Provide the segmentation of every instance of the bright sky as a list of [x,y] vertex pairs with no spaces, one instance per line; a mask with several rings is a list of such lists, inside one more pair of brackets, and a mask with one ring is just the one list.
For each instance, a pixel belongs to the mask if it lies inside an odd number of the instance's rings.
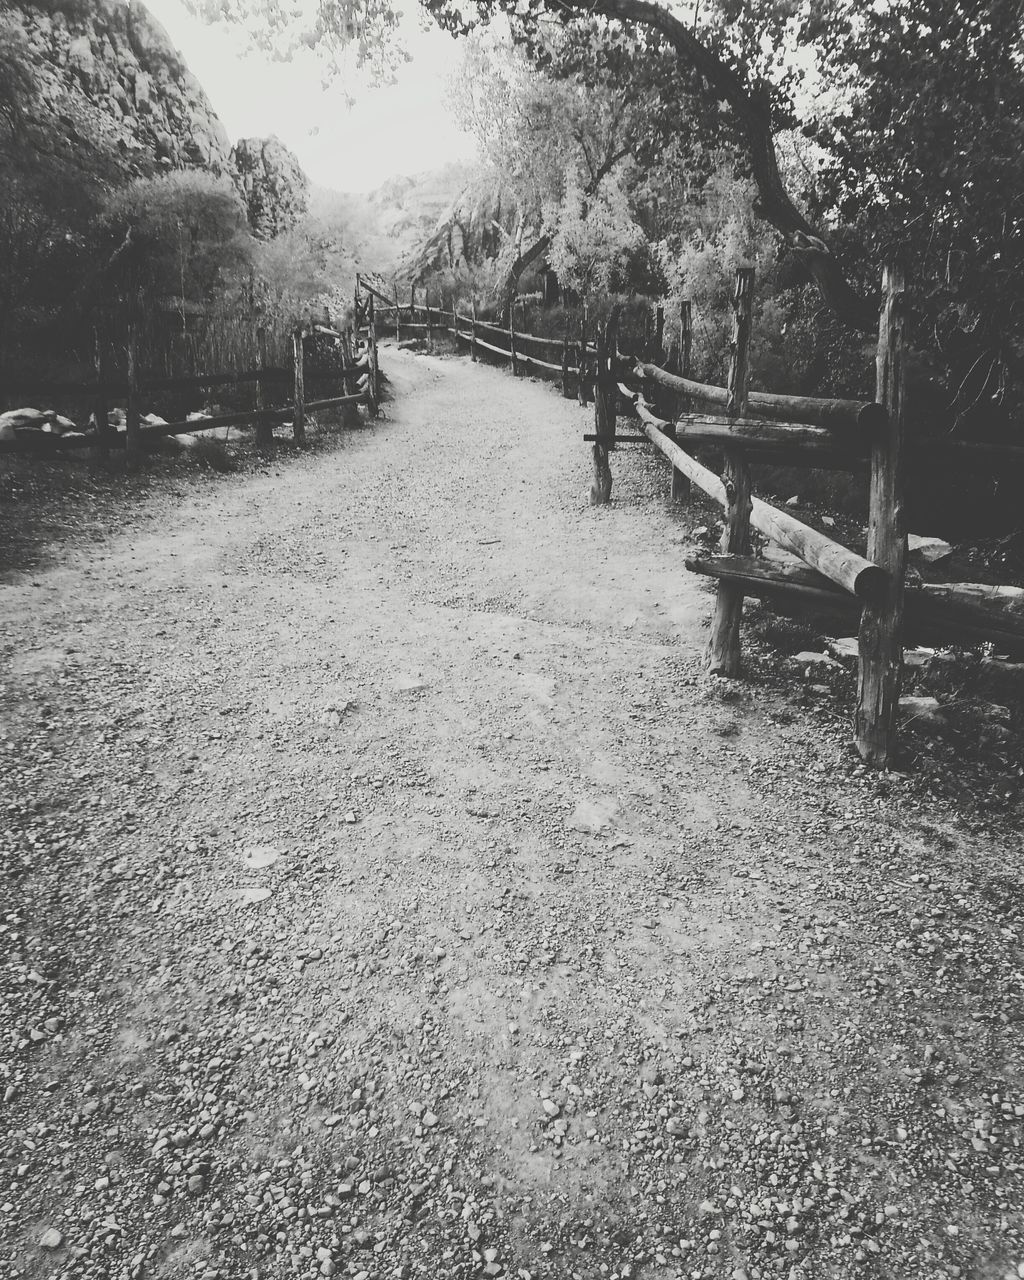
[[[445,107],[445,80],[459,60],[458,43],[435,27],[423,32],[415,22],[409,22],[406,44],[414,60],[399,70],[395,86],[377,88],[324,83],[323,68],[312,53],[285,64],[247,50],[243,31],[206,24],[188,13],[181,0],[144,0],[148,8],[161,23],[203,87],[233,141],[240,137],[276,135],[295,152],[313,183],[341,191],[363,192],[373,190],[391,176],[418,173],[474,154],[473,142],[456,128]],[[350,108],[346,102],[346,88],[355,101]]]

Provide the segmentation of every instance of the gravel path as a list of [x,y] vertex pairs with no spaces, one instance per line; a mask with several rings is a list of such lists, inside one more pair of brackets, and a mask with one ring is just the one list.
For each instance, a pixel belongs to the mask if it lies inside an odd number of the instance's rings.
[[482,367],[389,351],[384,358],[396,392],[384,422],[343,435],[335,448],[177,500],[156,496],[130,534],[65,549],[58,567],[7,581],[1,738],[5,776],[0,929],[0,1275],[75,1277],[360,1277],[661,1278],[1024,1277],[1021,847],[914,798],[899,776],[871,777],[798,709],[755,687],[710,685],[699,673],[710,595],[681,569],[686,527],[663,502],[664,472],[638,452],[617,454],[615,504],[591,510],[584,414],[549,388]]

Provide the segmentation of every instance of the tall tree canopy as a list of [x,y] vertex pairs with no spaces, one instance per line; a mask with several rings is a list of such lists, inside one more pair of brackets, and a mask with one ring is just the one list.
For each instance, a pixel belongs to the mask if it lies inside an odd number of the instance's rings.
[[[966,6],[944,0],[815,0],[704,0],[670,8],[654,0],[420,0],[439,25],[458,34],[503,13],[517,42],[536,62],[564,75],[574,58],[552,54],[551,29],[561,29],[576,52],[574,73],[591,82],[614,74],[645,92],[653,84],[664,103],[698,102],[701,109],[678,118],[678,127],[728,134],[757,190],[756,214],[777,230],[815,282],[832,312],[853,329],[871,331],[876,323],[875,297],[879,253],[898,248],[907,255],[922,309],[921,325],[953,374],[954,411],[963,415],[973,403],[1009,402],[1011,372],[1019,384],[1024,355],[1024,310],[1019,299],[1024,250],[1024,0],[978,0]],[[192,0],[230,18],[246,17],[270,42],[349,46],[363,60],[395,58],[396,14],[386,0],[311,0],[305,18],[283,0]],[[823,149],[821,168],[798,186],[786,181],[777,150],[780,133],[801,127]],[[664,137],[664,116],[653,112],[648,143]]]

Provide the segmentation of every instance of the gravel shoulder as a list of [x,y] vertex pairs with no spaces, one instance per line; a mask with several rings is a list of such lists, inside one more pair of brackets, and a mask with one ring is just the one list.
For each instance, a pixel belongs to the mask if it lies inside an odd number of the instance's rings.
[[812,714],[764,686],[707,682],[700,669],[711,595],[681,568],[688,534],[654,458],[620,452],[612,507],[590,509],[584,414],[545,386],[480,366],[387,350],[394,399],[381,422],[345,433],[334,447],[191,492],[155,492],[126,532],[66,541],[51,567],[6,576],[0,730],[5,818],[0,857],[0,1275],[39,1277],[355,1277],[668,1278],[1024,1277],[1021,838],[1003,822],[966,821],[901,775],[870,776]]

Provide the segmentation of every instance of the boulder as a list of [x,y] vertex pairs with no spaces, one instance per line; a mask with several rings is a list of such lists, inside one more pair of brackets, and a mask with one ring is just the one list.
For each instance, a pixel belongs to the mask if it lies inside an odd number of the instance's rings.
[[935,697],[921,695],[903,695],[899,701],[899,708],[903,718],[904,726],[924,730],[942,728],[946,723],[941,705]]
[[952,555],[953,548],[949,543],[939,538],[909,534],[908,539],[908,554],[927,564],[940,562]]

